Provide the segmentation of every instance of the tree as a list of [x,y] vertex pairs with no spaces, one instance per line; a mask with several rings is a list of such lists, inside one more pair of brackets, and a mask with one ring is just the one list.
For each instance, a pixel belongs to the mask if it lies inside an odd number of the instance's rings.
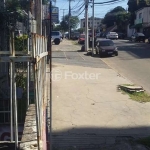
[[[122,24],[118,21],[121,21],[122,18],[123,19],[126,17],[122,17],[126,14],[127,14],[126,10],[120,6],[119,6],[110,11],[106,14],[103,20],[103,23],[106,24],[107,27],[110,27],[117,23],[118,24]],[[123,21],[125,20],[122,20],[122,22]]]
[[[69,27],[69,15],[65,15],[62,19],[61,23],[60,21],[61,29],[64,31],[68,31]],[[70,25],[72,29],[76,29],[79,23],[79,18],[76,16],[71,16],[70,19]]]

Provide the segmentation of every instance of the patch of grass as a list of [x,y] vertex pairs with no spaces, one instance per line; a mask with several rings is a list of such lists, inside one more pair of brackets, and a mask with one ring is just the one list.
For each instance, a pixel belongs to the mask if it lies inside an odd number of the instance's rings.
[[138,92],[128,93],[127,91],[123,91],[122,89],[122,93],[124,94],[128,94],[132,100],[134,100],[140,102],[150,102],[150,95],[145,92]]
[[137,143],[150,147],[150,137],[145,137],[147,138],[142,138],[137,140]]
[[141,102],[150,102],[150,97],[146,92],[142,92],[138,93],[134,92],[133,94],[129,94],[131,98],[131,99]]

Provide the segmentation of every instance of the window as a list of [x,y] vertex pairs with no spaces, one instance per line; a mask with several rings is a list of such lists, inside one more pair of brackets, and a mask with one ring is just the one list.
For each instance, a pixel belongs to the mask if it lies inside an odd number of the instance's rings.
[[52,36],[58,36],[59,34],[60,33],[56,31],[52,31]]

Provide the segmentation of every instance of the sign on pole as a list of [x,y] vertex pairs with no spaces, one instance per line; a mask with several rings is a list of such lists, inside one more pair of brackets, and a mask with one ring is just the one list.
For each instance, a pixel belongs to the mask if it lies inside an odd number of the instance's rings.
[[50,16],[52,20],[53,23],[59,23],[59,8],[57,7],[52,7],[51,11],[50,9],[51,13],[51,16]]

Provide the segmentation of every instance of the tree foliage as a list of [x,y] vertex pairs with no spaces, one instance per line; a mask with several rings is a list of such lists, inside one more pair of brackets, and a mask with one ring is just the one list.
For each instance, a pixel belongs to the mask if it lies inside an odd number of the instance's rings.
[[126,10],[120,6],[117,7],[110,11],[106,14],[103,20],[103,23],[106,24],[107,27],[110,27],[116,24],[118,26],[118,30],[121,32],[124,32],[126,30],[126,26],[128,23],[128,19],[129,21],[130,14],[126,12]]
[[[62,21],[60,22],[61,28],[63,31],[68,31],[69,27],[69,16],[67,15],[65,15],[63,19],[62,17]],[[79,23],[79,18],[76,16],[71,16],[70,19],[70,25],[72,29],[76,29]]]

